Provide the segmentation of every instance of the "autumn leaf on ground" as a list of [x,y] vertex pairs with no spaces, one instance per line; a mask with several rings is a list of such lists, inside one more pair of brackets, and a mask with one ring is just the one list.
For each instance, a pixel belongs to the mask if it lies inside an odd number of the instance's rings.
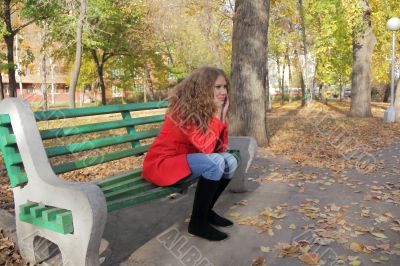
[[377,233],[371,232],[371,234],[378,238],[383,238],[384,239],[388,237],[382,233]]
[[270,252],[270,248],[269,247],[261,246],[260,245],[260,250],[263,252],[267,253]]
[[290,256],[297,256],[301,254],[301,252],[298,243],[295,243],[295,242],[291,244],[285,243],[279,243],[275,245],[275,249],[279,252],[279,257]]
[[309,265],[318,265],[320,261],[320,258],[318,254],[314,253],[307,253],[300,255],[298,258],[305,263]]
[[251,266],[266,266],[265,258],[261,256],[258,257],[252,261],[252,262]]
[[354,252],[360,253],[361,252],[369,253],[370,251],[362,244],[356,242],[352,242],[349,246],[349,249]]

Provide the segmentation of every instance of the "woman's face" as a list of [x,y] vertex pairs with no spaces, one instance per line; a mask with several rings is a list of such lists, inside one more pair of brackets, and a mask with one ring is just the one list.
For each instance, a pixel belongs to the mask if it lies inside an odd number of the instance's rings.
[[227,83],[226,79],[222,76],[220,76],[216,79],[213,90],[214,92],[214,100],[216,103],[218,107],[222,107],[224,104],[225,100],[227,96]]

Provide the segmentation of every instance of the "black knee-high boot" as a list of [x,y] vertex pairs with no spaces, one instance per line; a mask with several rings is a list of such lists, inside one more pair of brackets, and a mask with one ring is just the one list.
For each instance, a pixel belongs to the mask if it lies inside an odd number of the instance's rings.
[[192,213],[188,228],[188,232],[194,235],[213,241],[219,241],[227,238],[229,236],[227,234],[218,230],[208,223],[208,219],[209,207],[212,202],[219,183],[219,181],[210,180],[200,177],[197,186],[195,194]]
[[217,226],[228,227],[233,225],[233,222],[219,215],[211,209],[214,207],[214,206],[216,202],[231,180],[232,179],[221,178],[218,184],[218,186],[215,193],[209,209],[208,217],[208,221],[212,224]]

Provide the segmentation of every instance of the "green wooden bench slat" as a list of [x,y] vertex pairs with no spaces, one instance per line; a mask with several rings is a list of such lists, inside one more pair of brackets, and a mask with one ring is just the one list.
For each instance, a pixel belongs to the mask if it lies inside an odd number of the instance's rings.
[[135,170],[119,174],[112,176],[103,180],[97,182],[96,184],[101,188],[102,188],[115,184],[126,181],[139,176],[140,178],[142,171],[142,169],[135,169]]
[[164,121],[164,115],[154,115],[156,116],[151,116],[139,118],[134,118],[125,120],[113,121],[109,122],[95,123],[86,125],[74,126],[62,128],[58,128],[46,130],[42,130],[40,133],[43,140],[62,137],[86,133],[90,133],[107,130],[121,128],[129,126],[140,125],[151,123],[160,122]]
[[109,146],[114,145],[126,143],[133,141],[157,136],[160,130],[153,130],[138,132],[134,135],[129,135],[119,136],[107,138],[93,140],[85,142],[71,144],[63,146],[59,146],[47,148],[46,149],[47,156],[50,158],[62,155],[70,154],[100,148]]
[[33,202],[30,202],[26,203],[22,205],[20,205],[20,212],[25,215],[29,215],[30,211],[30,209],[39,205],[38,203]]
[[139,176],[126,180],[110,185],[101,188],[101,189],[103,193],[107,193],[112,191],[116,191],[122,189],[135,186],[136,185],[147,182],[147,181],[142,178],[141,176]]
[[16,139],[15,135],[11,134],[7,135],[4,135],[0,136],[0,144],[5,145],[3,146],[8,146],[16,144]]
[[0,117],[0,125],[7,125],[11,124],[11,120],[8,114],[1,114]]
[[116,105],[112,105],[97,107],[78,108],[72,109],[62,109],[46,111],[36,112],[34,114],[37,121],[61,119],[79,117],[106,114],[116,113],[124,111],[137,111],[154,109],[165,108],[169,105],[167,101],[155,101],[157,102],[138,103],[124,104]]
[[104,194],[106,199],[106,201],[110,201],[114,200],[128,196],[133,196],[157,187],[157,186],[151,183],[147,182],[141,182],[133,187],[129,187],[114,191],[109,192]]
[[179,189],[174,187],[155,187],[157,188],[142,193],[134,196],[130,196],[110,201],[107,202],[107,208],[108,212],[111,212],[116,210],[122,208],[133,205],[143,202],[164,197],[175,192],[179,191]]
[[148,151],[150,145],[145,145],[137,148],[125,150],[102,155],[88,158],[67,163],[56,165],[52,167],[55,173],[58,174],[80,169],[99,164],[119,159],[127,157],[134,155],[142,154]]
[[[124,120],[128,120],[132,118],[130,112],[128,111],[123,111],[125,112],[121,112],[122,119]],[[130,135],[135,135],[136,133],[135,125],[130,127],[126,127],[127,133]],[[132,144],[132,148],[136,148],[136,147],[140,146],[140,142],[138,141],[133,141]]]
[[65,210],[64,209],[56,208],[51,208],[44,211],[43,211],[42,215],[44,220],[48,222],[56,220],[57,213],[58,214],[65,212]]
[[20,154],[16,153],[13,154],[8,156],[8,163],[11,165],[18,165],[18,164],[22,163],[22,159]]
[[30,215],[34,218],[38,218],[42,216],[42,213],[45,209],[46,211],[46,206],[42,204],[38,204],[40,205],[30,208]]
[[[11,187],[14,188],[18,186],[22,185],[28,182],[27,174],[20,170],[21,168],[20,164],[22,160],[20,154],[16,153],[16,150],[14,146],[8,146],[4,145],[4,141],[0,141],[0,150],[2,153],[4,161],[10,181]],[[12,138],[13,135],[9,133],[9,129],[0,125],[0,135],[6,138]]]
[[19,206],[20,211],[19,218],[20,220],[37,226],[43,228],[57,232],[63,234],[68,234],[73,233],[73,222],[72,215],[71,211],[63,209],[56,208],[51,206],[46,206],[41,203],[29,202]]

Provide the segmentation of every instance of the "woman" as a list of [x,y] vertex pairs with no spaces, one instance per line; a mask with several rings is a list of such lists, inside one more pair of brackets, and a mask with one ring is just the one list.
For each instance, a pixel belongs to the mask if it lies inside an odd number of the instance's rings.
[[216,201],[229,183],[237,166],[236,157],[226,152],[228,140],[227,116],[229,104],[228,96],[229,88],[229,82],[223,70],[209,67],[204,67],[194,71],[191,75],[176,86],[171,97],[164,124],[158,136],[150,148],[145,158],[143,166],[143,177],[150,182],[160,186],[168,186],[189,181],[199,177],[193,205],[192,213],[188,228],[189,233],[213,241],[218,241],[227,238],[227,234],[213,227],[212,225],[226,227],[234,225],[231,221],[219,215],[212,210]]

